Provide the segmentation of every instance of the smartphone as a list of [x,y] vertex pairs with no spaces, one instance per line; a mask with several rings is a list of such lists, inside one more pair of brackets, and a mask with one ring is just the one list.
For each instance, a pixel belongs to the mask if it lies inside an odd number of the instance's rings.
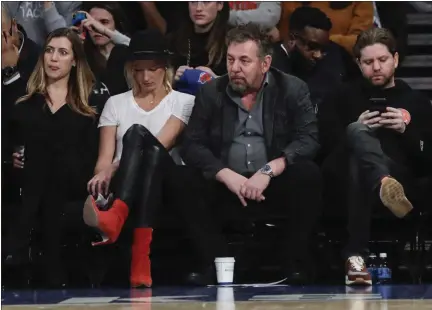
[[87,17],[85,13],[78,12],[80,13],[75,13],[73,14],[72,25],[75,26],[79,26],[83,20],[85,20]]
[[387,98],[371,98],[368,100],[372,102],[371,106],[368,110],[371,112],[378,112],[381,114],[387,112],[386,99]]

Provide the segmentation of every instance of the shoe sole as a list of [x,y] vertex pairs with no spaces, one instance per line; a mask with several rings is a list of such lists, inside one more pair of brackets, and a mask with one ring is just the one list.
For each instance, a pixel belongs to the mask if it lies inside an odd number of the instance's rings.
[[407,198],[404,191],[403,186],[396,180],[392,178],[387,178],[382,181],[380,192],[380,198],[384,206],[386,206],[393,214],[399,218],[405,217],[413,208],[412,204]]
[[372,280],[366,280],[362,278],[357,278],[354,280],[350,280],[349,281],[348,276],[346,276],[345,283],[347,286],[358,285],[367,286],[371,286],[372,284]]
[[88,196],[84,204],[83,213],[83,219],[86,225],[95,229],[99,234],[102,240],[103,241],[97,242],[92,242],[92,245],[95,246],[104,245],[112,243],[112,242],[99,228],[99,223],[98,214],[96,210],[95,211],[94,201],[92,197],[93,196]]
[[146,284],[131,284],[131,287],[134,288],[150,288],[152,287],[151,283],[150,285]]
[[97,211],[93,208],[95,208],[93,204],[93,198],[90,196],[88,196],[84,204],[83,213],[83,219],[86,225],[91,226],[89,227],[97,228],[99,223],[98,218]]

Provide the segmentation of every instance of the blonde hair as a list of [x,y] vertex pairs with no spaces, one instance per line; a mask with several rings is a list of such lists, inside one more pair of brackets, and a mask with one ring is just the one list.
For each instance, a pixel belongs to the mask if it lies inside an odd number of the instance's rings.
[[[129,87],[130,88],[135,91],[140,91],[140,86],[136,81],[134,77],[133,70],[133,61],[130,61],[126,63],[124,71],[126,81]],[[174,70],[172,67],[166,66],[165,69],[165,74],[163,80],[163,85],[165,89],[165,90],[168,94],[174,88],[172,87],[174,76]]]
[[70,29],[66,28],[60,28],[50,33],[45,42],[43,50],[40,56],[34,70],[31,75],[27,84],[27,94],[17,100],[17,104],[27,100],[36,94],[41,94],[49,100],[49,95],[47,92],[47,83],[46,74],[44,70],[44,52],[53,38],[66,37],[71,43],[76,66],[70,73],[68,84],[68,91],[66,101],[72,110],[82,115],[91,117],[95,116],[96,112],[89,104],[88,100],[95,83],[95,78],[87,62],[81,42],[77,34]]

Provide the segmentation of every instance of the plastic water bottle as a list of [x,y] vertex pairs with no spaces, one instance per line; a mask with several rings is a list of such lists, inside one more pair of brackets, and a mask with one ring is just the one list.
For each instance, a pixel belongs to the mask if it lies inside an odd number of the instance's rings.
[[371,274],[373,284],[376,281],[377,277],[377,271],[378,267],[377,258],[376,254],[372,253],[369,256],[368,261],[367,268],[370,274]]
[[387,284],[391,282],[392,274],[392,273],[387,261],[387,254],[385,253],[380,253],[379,255],[380,259],[377,276],[379,285],[380,284]]

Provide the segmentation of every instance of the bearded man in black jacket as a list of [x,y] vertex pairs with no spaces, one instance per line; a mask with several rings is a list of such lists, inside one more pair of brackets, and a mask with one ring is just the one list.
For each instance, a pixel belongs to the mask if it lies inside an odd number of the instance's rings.
[[328,156],[324,162],[323,169],[326,178],[336,170],[344,171],[344,162],[348,168],[348,206],[348,223],[349,239],[344,255],[346,259],[346,284],[372,284],[371,276],[366,267],[363,258],[366,254],[370,233],[372,207],[377,204],[383,205],[400,218],[405,217],[412,209],[414,205],[422,205],[422,200],[417,204],[415,199],[420,197],[414,190],[419,180],[428,179],[432,176],[432,107],[427,97],[413,90],[403,81],[395,80],[394,74],[398,64],[398,56],[395,39],[387,29],[374,28],[360,34],[354,47],[354,54],[364,78],[348,85],[339,90],[321,106],[318,115],[323,150]]
[[224,245],[216,240],[217,232],[209,232],[213,219],[209,216],[213,210],[224,220],[230,219],[235,212],[245,216],[250,212],[267,212],[276,208],[289,218],[289,224],[284,227],[284,235],[280,258],[290,281],[307,281],[304,271],[309,269],[307,262],[308,237],[317,219],[321,195],[321,175],[318,167],[313,161],[319,147],[316,118],[307,87],[303,81],[271,68],[271,44],[257,26],[250,24],[232,29],[227,36],[227,59],[228,75],[223,76],[201,87],[196,96],[194,108],[185,132],[181,155],[188,168],[197,170],[196,174],[181,178],[179,183],[195,184],[193,193],[183,190],[176,194],[183,202],[184,209],[189,210],[188,224],[197,227],[195,237],[202,240],[203,250],[220,257],[228,254],[222,252]]

